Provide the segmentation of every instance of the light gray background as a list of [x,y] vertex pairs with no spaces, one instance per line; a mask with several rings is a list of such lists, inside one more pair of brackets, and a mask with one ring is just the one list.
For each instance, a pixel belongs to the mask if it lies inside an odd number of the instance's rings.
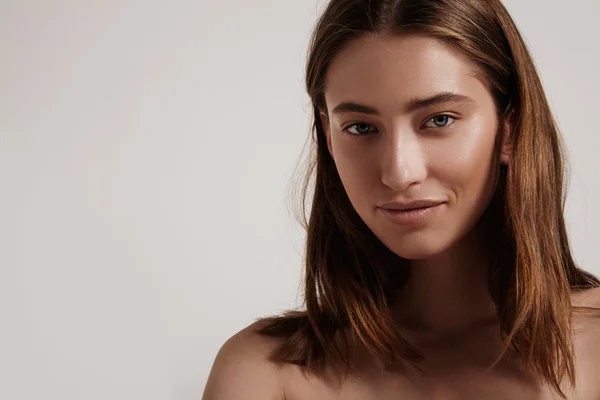
[[[257,318],[298,304],[303,234],[286,207],[287,186],[308,134],[310,109],[303,87],[303,70],[309,35],[324,0],[147,1],[125,0],[62,1],[0,0],[0,399],[91,399],[200,399],[214,357],[224,340]],[[567,215],[576,260],[587,269],[600,274],[600,190],[598,168],[600,91],[599,4],[596,0],[558,1],[512,0],[505,2],[530,45],[571,155],[572,177]]]

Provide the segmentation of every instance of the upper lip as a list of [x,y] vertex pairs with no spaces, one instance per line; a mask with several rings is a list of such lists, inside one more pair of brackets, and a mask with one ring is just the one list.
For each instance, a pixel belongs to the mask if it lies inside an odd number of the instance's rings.
[[435,206],[445,202],[444,201],[436,200],[415,200],[417,201],[405,202],[390,202],[380,205],[379,207],[384,209],[393,210],[408,210],[412,209],[425,208]]

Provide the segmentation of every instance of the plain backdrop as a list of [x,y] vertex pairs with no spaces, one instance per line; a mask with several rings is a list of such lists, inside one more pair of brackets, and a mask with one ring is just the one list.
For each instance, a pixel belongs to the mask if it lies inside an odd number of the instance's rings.
[[[199,399],[216,353],[225,340],[257,318],[299,305],[303,233],[289,212],[288,184],[309,134],[310,106],[304,91],[304,65],[309,36],[325,0],[142,1],[138,0],[0,0],[0,398],[14,400]],[[597,0],[505,0],[530,47],[569,150],[572,177],[567,206],[567,219],[576,261],[586,269],[600,274],[600,182],[598,178],[600,139],[600,27],[597,21],[600,5]]]

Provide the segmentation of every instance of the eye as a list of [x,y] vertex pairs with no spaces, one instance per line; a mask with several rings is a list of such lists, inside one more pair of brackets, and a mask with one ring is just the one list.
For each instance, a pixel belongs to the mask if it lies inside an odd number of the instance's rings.
[[450,119],[454,122],[455,118],[449,115],[445,114],[441,114],[433,117],[428,120],[427,122],[429,122],[433,121],[434,125],[435,126],[427,126],[436,129],[443,128],[449,126],[448,120]]
[[[342,129],[342,132],[351,136],[357,136],[364,135],[370,133],[368,129],[373,127],[369,124],[365,123],[353,123],[355,124],[351,124],[346,127]],[[350,131],[351,128],[354,128],[355,131]]]
[[[349,136],[363,136],[372,133],[369,129],[374,127],[372,125],[362,122],[351,124],[342,129],[343,133]],[[440,114],[428,119],[426,123],[433,122],[433,126],[425,124],[425,127],[436,129],[446,128],[452,125],[456,118],[446,114]]]

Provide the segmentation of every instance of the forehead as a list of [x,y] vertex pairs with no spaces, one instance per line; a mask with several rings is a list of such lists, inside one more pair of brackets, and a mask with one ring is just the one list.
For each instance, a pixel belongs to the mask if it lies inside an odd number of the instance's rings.
[[424,35],[386,36],[367,35],[352,41],[338,53],[328,68],[325,84],[325,93],[327,104],[332,107],[337,101],[358,100],[380,105],[392,103],[396,107],[414,97],[425,97],[440,92],[457,92],[476,99],[480,96],[489,96],[486,83],[476,77],[477,66],[456,49],[437,39]]

